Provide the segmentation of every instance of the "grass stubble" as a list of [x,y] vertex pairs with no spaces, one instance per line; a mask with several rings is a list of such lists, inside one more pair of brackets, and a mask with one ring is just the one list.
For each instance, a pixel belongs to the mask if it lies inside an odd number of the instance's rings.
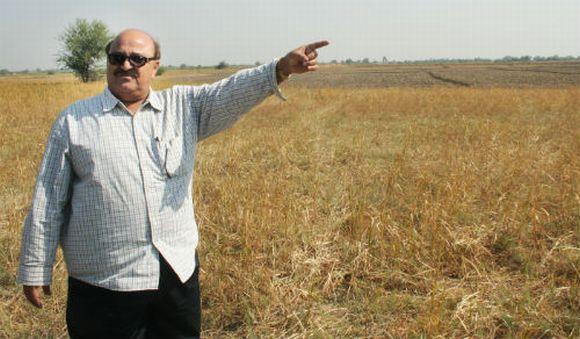
[[[444,87],[368,89],[306,88],[294,86],[282,88],[289,98],[288,103],[269,98],[229,130],[202,142],[198,152],[194,185],[195,211],[201,234],[200,254],[204,337],[213,337],[578,337],[580,329],[579,252],[580,222],[580,89],[576,87],[551,89],[463,88]],[[0,151],[0,337],[65,336],[66,266],[58,253],[52,294],[41,311],[29,306],[15,282],[22,224],[30,202],[34,182],[49,128],[56,115],[71,102],[100,92],[105,83],[80,84],[65,77],[59,81],[5,79],[0,82],[0,127],[3,132]],[[162,88],[173,84],[162,77],[155,87]]]

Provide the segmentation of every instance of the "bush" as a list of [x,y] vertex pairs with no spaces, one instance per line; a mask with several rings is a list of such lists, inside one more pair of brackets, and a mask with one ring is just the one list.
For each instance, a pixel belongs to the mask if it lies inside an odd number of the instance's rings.
[[157,76],[161,76],[163,74],[167,71],[167,67],[163,66],[160,66],[157,71]]
[[224,69],[228,67],[229,66],[225,61],[221,61],[217,66],[214,67],[217,69]]

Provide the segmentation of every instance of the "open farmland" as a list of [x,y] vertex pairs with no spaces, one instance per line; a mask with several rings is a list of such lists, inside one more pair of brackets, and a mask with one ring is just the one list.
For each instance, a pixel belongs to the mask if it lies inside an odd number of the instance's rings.
[[[433,87],[433,86],[490,88],[499,87],[526,88],[562,88],[570,86],[580,86],[580,61],[569,62],[500,63],[464,64],[397,64],[375,65],[326,65],[318,72],[308,74],[290,79],[287,85],[299,87],[381,88],[390,87]],[[199,83],[216,81],[231,73],[231,70],[216,71],[211,69],[200,69],[189,71],[171,71],[163,76],[179,82],[190,82]]]
[[[198,153],[194,194],[201,241],[203,328],[205,337],[400,337],[404,336],[449,337],[578,337],[580,329],[580,70],[578,63],[325,66],[317,73],[291,79],[282,89],[289,99],[286,103],[271,97],[227,131],[202,142]],[[0,337],[65,336],[66,273],[60,254],[57,259],[52,296],[41,311],[27,304],[15,282],[21,230],[49,128],[57,113],[73,101],[102,91],[106,83],[80,84],[67,75],[43,76],[0,77],[0,126],[3,132],[0,157]],[[216,80],[232,72],[201,69],[188,71],[170,71],[158,78],[155,87],[162,88],[178,83],[196,84]]]

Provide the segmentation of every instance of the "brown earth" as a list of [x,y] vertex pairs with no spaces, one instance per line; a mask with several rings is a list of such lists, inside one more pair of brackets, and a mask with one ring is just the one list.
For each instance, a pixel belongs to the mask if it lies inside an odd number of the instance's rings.
[[[290,79],[287,85],[299,87],[340,88],[428,87],[437,86],[460,87],[480,87],[484,88],[495,87],[530,88],[560,88],[580,85],[580,62],[535,62],[533,63],[496,63],[474,64],[418,64],[400,65],[396,64],[380,65],[322,65],[319,71]],[[184,71],[180,70],[169,71],[161,78],[170,78],[172,82],[199,83],[209,83],[224,78],[238,69],[219,70],[205,69]]]

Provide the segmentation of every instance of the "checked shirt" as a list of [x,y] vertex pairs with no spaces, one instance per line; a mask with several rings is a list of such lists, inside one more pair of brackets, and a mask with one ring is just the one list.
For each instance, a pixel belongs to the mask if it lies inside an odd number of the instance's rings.
[[52,127],[37,178],[30,210],[25,220],[17,279],[22,285],[50,285],[57,247],[61,246],[69,275],[84,282],[111,290],[124,291],[157,289],[159,280],[159,253],[164,257],[183,282],[191,276],[196,265],[195,253],[198,242],[198,230],[194,217],[192,186],[196,148],[199,141],[230,126],[243,114],[272,94],[282,97],[277,84],[274,60],[268,64],[244,70],[211,85],[193,86],[176,86],[160,91],[152,91],[134,116],[107,88],[100,95],[73,103],[59,115]]

